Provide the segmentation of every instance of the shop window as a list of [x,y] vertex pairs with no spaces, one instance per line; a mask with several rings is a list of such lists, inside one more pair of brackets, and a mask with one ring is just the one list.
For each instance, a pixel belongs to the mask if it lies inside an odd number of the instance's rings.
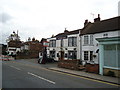
[[105,66],[116,67],[117,65],[117,56],[116,58],[117,53],[116,49],[116,45],[112,44],[114,45],[104,45],[104,64]]

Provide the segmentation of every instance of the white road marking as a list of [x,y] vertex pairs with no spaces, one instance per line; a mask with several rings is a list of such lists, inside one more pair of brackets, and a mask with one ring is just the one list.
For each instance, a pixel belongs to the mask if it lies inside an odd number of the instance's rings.
[[39,76],[29,72],[27,73],[41,79],[53,84],[54,84],[56,83],[52,81]]
[[13,66],[9,66],[18,70],[22,70],[18,68]]

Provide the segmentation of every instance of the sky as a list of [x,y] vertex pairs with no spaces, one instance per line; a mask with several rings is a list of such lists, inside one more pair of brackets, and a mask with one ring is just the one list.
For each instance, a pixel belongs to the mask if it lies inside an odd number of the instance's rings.
[[1,43],[5,44],[6,42],[7,37],[14,31],[17,32],[17,30],[18,30],[21,41],[26,41],[28,38],[29,37],[33,38],[34,36],[37,40],[41,40],[41,38],[48,38],[59,33],[60,33],[64,32],[65,28],[70,31],[83,28],[84,24],[84,21],[87,19],[92,22],[93,22],[93,19],[97,17],[98,14],[100,14],[101,20],[107,19],[118,16],[118,3],[120,0],[0,0],[0,43]]

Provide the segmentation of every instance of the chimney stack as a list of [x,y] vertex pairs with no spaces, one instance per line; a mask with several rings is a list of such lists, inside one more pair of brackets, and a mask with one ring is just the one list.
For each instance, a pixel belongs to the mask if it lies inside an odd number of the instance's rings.
[[65,33],[69,32],[65,27],[64,33]]
[[88,23],[88,19],[86,19],[84,23],[84,25],[85,27]]
[[94,22],[96,22],[100,21],[101,17],[100,19],[100,14],[98,14],[98,18],[96,18],[95,17]]

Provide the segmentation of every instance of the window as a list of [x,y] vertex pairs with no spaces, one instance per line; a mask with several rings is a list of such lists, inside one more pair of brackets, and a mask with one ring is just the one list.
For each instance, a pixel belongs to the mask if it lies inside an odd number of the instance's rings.
[[51,58],[55,58],[55,51],[50,51],[50,56]]
[[87,60],[92,61],[93,59],[93,51],[84,51],[84,60]]
[[77,51],[68,51],[68,59],[77,59]]
[[117,58],[119,57],[116,57],[117,53],[116,49],[116,45],[114,44],[110,44],[112,45],[104,45],[104,66],[116,67],[118,63],[117,62]]
[[64,45],[63,39],[61,39],[61,47],[65,46]]
[[85,45],[89,44],[89,37],[88,36],[84,36],[84,43]]
[[85,36],[84,37],[84,45],[93,45],[93,35],[87,35]]
[[50,40],[50,42],[49,46],[52,47],[56,47],[56,40]]
[[59,53],[57,53],[57,57],[59,57]]
[[52,41],[49,42],[49,47],[52,47]]
[[67,53],[65,53],[65,58],[67,58]]
[[72,47],[73,46],[77,46],[77,37],[69,37],[68,40],[68,46]]
[[16,49],[9,49],[9,51],[16,51]]
[[93,45],[93,35],[90,35],[90,45]]
[[69,37],[68,40],[68,46],[72,46],[72,38]]
[[84,51],[84,60],[88,60],[88,51]]

